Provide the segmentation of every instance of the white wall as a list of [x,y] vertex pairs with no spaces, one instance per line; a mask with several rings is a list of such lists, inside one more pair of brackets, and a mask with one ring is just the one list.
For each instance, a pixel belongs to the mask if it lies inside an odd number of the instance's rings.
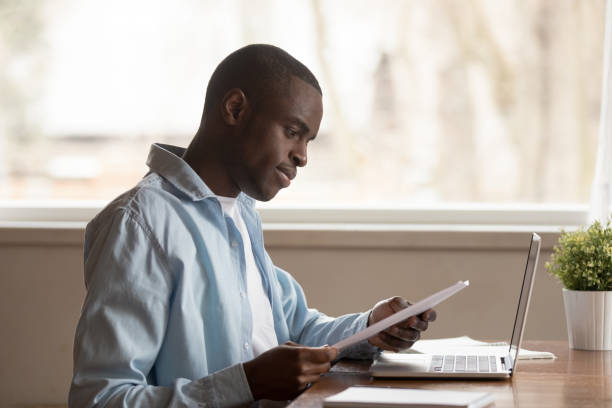
[[[438,308],[439,318],[424,337],[468,335],[484,339],[507,339],[510,334],[529,241],[528,232],[464,232],[396,230],[384,231],[374,229],[334,231],[268,228],[265,237],[270,254],[278,265],[290,271],[303,286],[311,306],[333,315],[369,309],[378,299],[399,295],[412,299],[419,299],[460,279],[471,279],[470,287]],[[82,273],[82,227],[60,228],[0,228],[0,340],[0,407],[25,406],[37,404],[60,404],[65,402],[72,369],[72,340],[84,293]],[[556,240],[556,234],[543,234],[544,244],[527,327],[526,339],[567,339],[559,284],[545,273],[543,263],[549,256],[551,246]]]

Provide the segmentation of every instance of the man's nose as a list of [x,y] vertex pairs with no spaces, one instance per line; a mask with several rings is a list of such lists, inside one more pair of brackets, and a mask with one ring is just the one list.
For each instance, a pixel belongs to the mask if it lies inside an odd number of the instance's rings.
[[298,143],[300,144],[296,145],[291,154],[291,158],[294,164],[298,167],[304,167],[307,163],[307,151],[305,143]]

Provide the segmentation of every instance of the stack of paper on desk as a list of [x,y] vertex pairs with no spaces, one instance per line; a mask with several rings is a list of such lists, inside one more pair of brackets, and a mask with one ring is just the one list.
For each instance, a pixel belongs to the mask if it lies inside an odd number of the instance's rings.
[[[412,348],[403,353],[418,353],[438,355],[446,354],[465,355],[476,355],[480,354],[487,355],[507,355],[509,346],[507,342],[489,343],[475,340],[467,336],[462,337],[422,340],[417,341]],[[519,360],[540,359],[555,359],[556,357],[553,353],[542,351],[533,351],[520,348],[518,358]]]
[[430,390],[374,387],[364,386],[353,386],[335,395],[325,398],[323,407],[334,407],[338,408],[349,407],[371,407],[388,408],[407,407],[440,408],[447,407],[478,408],[485,407],[494,402],[493,394],[481,392]]

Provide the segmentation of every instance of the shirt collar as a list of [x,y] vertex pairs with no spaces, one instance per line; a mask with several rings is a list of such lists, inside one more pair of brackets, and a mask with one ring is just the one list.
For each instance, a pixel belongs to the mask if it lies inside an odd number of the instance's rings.
[[[150,170],[160,175],[164,178],[176,188],[192,200],[197,201],[216,196],[193,169],[181,158],[187,149],[180,147],[166,144],[154,143],[151,147],[146,163]],[[250,207],[254,207],[255,203],[254,199],[241,192],[236,199]]]

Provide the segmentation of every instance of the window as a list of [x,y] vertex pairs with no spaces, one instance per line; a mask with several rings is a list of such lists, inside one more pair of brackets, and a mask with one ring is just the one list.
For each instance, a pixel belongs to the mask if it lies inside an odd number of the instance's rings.
[[207,80],[218,62],[231,51],[247,43],[264,42],[281,46],[309,66],[321,82],[324,94],[324,118],[320,134],[309,150],[309,166],[300,170],[293,186],[279,194],[274,204],[411,206],[462,203],[587,203],[594,168],[601,88],[604,6],[603,0],[510,2],[448,0],[444,1],[385,1],[384,6],[364,0],[310,1],[252,0],[175,2],[66,0],[49,2],[13,0],[0,3],[0,199],[11,200],[107,200],[135,184],[146,171],[144,162],[151,142],[162,142],[186,146],[198,127]]

